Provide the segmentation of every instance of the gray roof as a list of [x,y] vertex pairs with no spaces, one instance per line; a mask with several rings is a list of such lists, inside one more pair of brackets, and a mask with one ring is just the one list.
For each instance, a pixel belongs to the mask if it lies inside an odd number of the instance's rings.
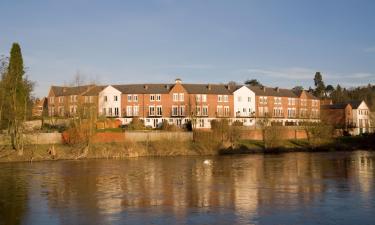
[[361,100],[352,100],[354,101],[349,101],[345,102],[332,104],[328,105],[322,105],[321,108],[324,109],[344,109],[347,105],[351,105],[352,109],[357,109],[359,106],[363,101]]
[[168,94],[174,85],[172,84],[127,84],[123,85],[110,85],[120,91],[121,93],[126,94]]
[[70,87],[58,86],[51,86],[51,89],[55,95],[56,96],[63,96],[76,95],[80,95],[87,91],[91,88],[95,86],[92,85],[85,85],[81,86]]
[[345,109],[347,107],[348,103],[338,103],[336,104],[323,105],[322,104],[321,109]]
[[351,105],[353,109],[357,109],[363,101],[361,100],[352,100],[354,101],[350,101],[347,103]]
[[217,94],[228,95],[232,94],[235,89],[234,85],[232,89],[231,86],[228,89],[228,85],[220,84],[182,84],[182,85],[186,90],[188,93],[193,94]]
[[298,98],[299,96],[293,90],[280,88],[263,87],[250,85],[248,86],[256,95],[261,96],[268,96],[283,97]]

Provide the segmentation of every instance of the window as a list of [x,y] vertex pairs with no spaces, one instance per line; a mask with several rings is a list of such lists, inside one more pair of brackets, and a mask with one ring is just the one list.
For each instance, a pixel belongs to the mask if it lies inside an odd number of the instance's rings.
[[64,97],[59,97],[59,103],[63,103],[64,101]]
[[150,101],[155,101],[155,95],[153,94],[154,95],[150,95]]
[[204,119],[199,119],[199,127],[204,127]]
[[126,111],[126,115],[129,117],[133,116],[133,111],[132,106],[127,106]]
[[[49,99],[49,103],[52,103],[53,105],[54,101],[54,97],[50,97]],[[52,108],[51,107],[51,109],[52,109]]]
[[273,110],[273,116],[276,117],[282,117],[283,115],[283,111],[281,107],[275,107]]
[[265,96],[260,96],[259,98],[260,104],[267,104],[267,97]]
[[201,107],[200,106],[196,106],[196,115],[199,116],[201,115]]
[[185,116],[185,106],[180,106],[179,110],[180,108],[180,116]]
[[218,116],[222,116],[223,114],[223,107],[221,106],[217,106],[217,114]]
[[119,114],[119,108],[117,107],[113,108],[115,109],[115,116],[118,116]]
[[208,106],[203,106],[202,109],[202,115],[204,116],[208,116]]
[[[85,98],[85,103],[89,103],[89,96],[85,96],[85,97],[84,100]],[[60,101],[59,100],[59,102],[60,102]]]
[[172,116],[178,116],[178,106],[172,106]]
[[149,106],[149,116],[154,116],[155,114],[155,106]]
[[301,106],[306,106],[307,104],[307,100],[305,99],[301,99]]
[[108,98],[107,100],[107,96],[104,96],[104,102],[107,102]]
[[274,104],[276,105],[280,105],[281,103],[281,97],[274,97]]
[[70,97],[70,101],[73,102],[77,102],[77,95],[71,95]]
[[294,98],[288,98],[288,105],[292,106],[295,105],[296,99]]
[[207,100],[207,95],[203,94],[205,95],[202,95],[202,99],[201,97],[202,101],[202,102],[206,102]]
[[162,95],[158,94],[156,96],[156,101],[161,101],[161,96]]
[[178,101],[178,93],[173,93],[173,101],[176,102]]
[[162,116],[162,106],[157,106],[156,109],[156,115],[158,116]]
[[107,115],[106,110],[106,108],[103,108],[103,115]]
[[184,100],[184,93],[180,93],[179,96],[179,101],[183,102]]
[[196,102],[201,102],[201,95],[197,95],[195,96],[196,98]]
[[238,96],[237,99],[238,102],[241,102],[242,101],[242,97],[240,96]]
[[288,108],[288,117],[291,118],[295,117],[296,115],[296,109],[294,108]]
[[224,106],[224,116],[229,116],[230,113],[229,106]]
[[267,116],[268,114],[268,107],[258,107],[259,116]]
[[127,97],[127,101],[130,102],[132,102],[132,95],[128,95]]
[[222,95],[218,95],[218,102],[222,102]]
[[301,110],[300,108],[300,116],[303,117],[307,117],[307,109],[302,108]]
[[133,116],[138,116],[139,112],[139,106],[137,105],[138,106],[133,106]]
[[223,101],[226,102],[230,101],[229,100],[228,95],[224,95],[223,97]]
[[108,108],[109,114],[111,117],[112,115],[112,108]]
[[92,103],[93,103],[93,96],[89,96],[89,102]]
[[138,95],[133,95],[133,100],[134,102],[138,102]]
[[115,102],[118,101],[118,96],[114,96],[114,100]]
[[248,102],[251,102],[251,97],[248,97]]

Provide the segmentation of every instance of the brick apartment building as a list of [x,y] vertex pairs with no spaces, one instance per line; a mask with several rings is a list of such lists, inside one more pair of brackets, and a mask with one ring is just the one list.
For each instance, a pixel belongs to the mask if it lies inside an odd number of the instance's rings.
[[306,91],[297,92],[286,89],[229,84],[185,84],[180,79],[176,79],[175,83],[165,84],[135,84],[96,86],[62,87],[52,86],[48,96],[49,116],[74,116],[79,108],[95,107],[99,116],[119,118],[123,124],[128,124],[135,116],[145,121],[145,126],[158,127],[164,121],[181,126],[190,121],[198,128],[210,128],[210,120],[226,118],[231,121],[240,121],[246,126],[254,126],[257,120],[268,117],[270,121],[286,125],[296,125],[308,121],[319,121],[320,111],[320,103],[318,99]]
[[320,118],[320,100],[307,91],[296,91],[288,89],[277,88],[273,88],[257,86],[250,86],[250,89],[255,92],[256,100],[256,118],[260,119],[265,118],[269,118],[271,122],[278,123],[284,125],[299,125],[304,122],[318,122]]

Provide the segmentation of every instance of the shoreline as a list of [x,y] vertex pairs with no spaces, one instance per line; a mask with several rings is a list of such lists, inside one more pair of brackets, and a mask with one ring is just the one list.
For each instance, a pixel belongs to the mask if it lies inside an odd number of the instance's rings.
[[[218,147],[209,149],[206,147],[190,141],[166,140],[150,142],[132,142],[92,144],[89,149],[83,146],[75,145],[58,144],[52,145],[29,145],[25,147],[23,155],[19,155],[15,150],[11,150],[8,146],[1,146],[0,153],[0,163],[23,162],[49,161],[72,160],[99,159],[123,159],[141,157],[162,157],[185,156],[203,156],[226,155],[263,154],[277,154],[299,152],[334,152],[367,151],[375,151],[374,135],[364,137],[345,137],[337,138],[330,142],[312,147],[305,141],[288,140],[283,142],[281,147],[277,147],[265,149],[261,147],[263,143],[259,141],[244,140],[237,144],[235,148],[229,147],[228,148]],[[51,147],[54,146],[53,153],[51,155]]]

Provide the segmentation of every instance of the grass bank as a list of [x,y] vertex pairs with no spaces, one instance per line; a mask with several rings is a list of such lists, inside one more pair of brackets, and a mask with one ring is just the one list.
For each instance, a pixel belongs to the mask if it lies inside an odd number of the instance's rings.
[[24,147],[23,155],[19,155],[16,151],[10,149],[10,146],[0,146],[0,162],[38,161],[53,160],[69,160],[92,159],[126,158],[148,156],[193,156],[206,155],[229,154],[269,153],[298,152],[304,152],[309,151],[313,152],[322,151],[341,151],[364,150],[375,150],[375,135],[352,137],[341,137],[329,140],[322,143],[313,145],[307,140],[283,140],[278,143],[278,147],[265,149],[263,141],[245,140],[239,140],[233,145],[226,145],[214,137],[212,133],[205,133],[195,137],[195,141],[183,141],[172,139],[163,139],[158,141],[142,142],[134,142],[130,141],[111,143],[101,143],[91,144],[89,148],[82,145],[67,145],[63,144],[53,145],[28,145]]
[[246,140],[239,140],[235,147],[231,147],[219,150],[219,154],[238,154],[261,153],[270,153],[293,152],[311,152],[334,151],[346,151],[363,150],[367,150],[371,151],[375,150],[375,137],[374,133],[369,135],[360,136],[344,137],[339,137],[330,139],[318,144],[311,144],[307,139],[293,140],[284,140],[280,141],[278,147],[270,148],[264,148],[264,141]]

